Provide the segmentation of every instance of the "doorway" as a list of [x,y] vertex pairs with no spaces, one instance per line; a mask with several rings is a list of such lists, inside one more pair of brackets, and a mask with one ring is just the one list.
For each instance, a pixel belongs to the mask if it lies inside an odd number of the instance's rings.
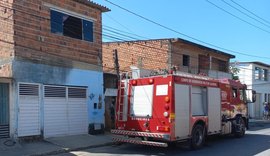
[[262,94],[258,93],[256,95],[256,100],[254,108],[254,114],[256,119],[257,117],[257,119],[262,117],[261,112],[262,105],[261,107],[262,104],[261,99],[261,95]]
[[7,83],[0,83],[0,139],[3,138],[8,138],[9,136],[9,104],[9,84]]
[[111,131],[109,130],[116,128],[114,127],[115,125],[115,111],[116,101],[116,97],[108,96],[106,96],[105,99],[105,130],[107,131]]

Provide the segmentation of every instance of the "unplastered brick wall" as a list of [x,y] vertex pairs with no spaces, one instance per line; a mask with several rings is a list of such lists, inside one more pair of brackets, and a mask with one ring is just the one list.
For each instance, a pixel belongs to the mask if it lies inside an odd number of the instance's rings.
[[113,73],[115,72],[114,67],[113,50],[117,48],[120,71],[130,71],[130,66],[136,66],[145,69],[153,70],[164,69],[168,69],[168,64],[170,64],[170,58],[171,60],[169,53],[170,49],[170,45],[168,40],[150,40],[146,41],[142,41],[120,42],[113,42],[103,43],[102,49],[103,51],[103,69],[105,72],[109,72]]
[[[43,63],[52,65],[67,66],[71,65],[70,61],[75,61],[101,66],[101,60],[102,56],[101,51],[101,14],[102,12],[99,8],[86,5],[88,2],[76,0],[14,0],[14,2],[8,2],[14,10],[14,26],[15,58],[30,60],[39,63]],[[50,9],[48,5],[74,12],[78,14],[86,16],[94,20],[94,42],[90,42],[55,34],[51,33],[50,22]]]
[[14,56],[14,41],[13,37],[14,33],[13,28],[14,24],[13,19],[13,14],[12,5],[6,5],[6,3],[11,4],[12,4],[13,0],[1,0],[0,3],[0,58],[3,59],[7,59]]
[[[12,59],[14,56],[14,40],[13,36],[14,36],[13,26],[14,26],[12,5],[13,0],[1,0],[0,3],[0,77],[7,77],[7,78],[12,76],[12,72],[11,70],[12,66],[11,63]],[[6,4],[10,4],[11,5],[6,5]]]
[[0,77],[8,78],[12,77],[12,68],[11,70],[12,66],[11,63],[6,64],[2,65],[0,67]]
[[[183,69],[183,55],[188,55],[190,58],[189,71],[191,71],[196,74],[200,72],[200,69],[205,69],[220,70],[217,68],[212,68],[214,64],[214,61],[212,61],[214,59],[217,59],[226,62],[224,65],[224,68],[228,69],[228,66],[230,58],[229,56],[216,53],[211,50],[207,48],[203,48],[199,46],[195,46],[194,44],[188,44],[182,41],[172,42],[172,65],[178,66],[180,71],[182,67]],[[204,59],[204,61],[199,62],[199,56],[201,55],[205,57],[209,59]],[[210,57],[213,59],[211,60]]]

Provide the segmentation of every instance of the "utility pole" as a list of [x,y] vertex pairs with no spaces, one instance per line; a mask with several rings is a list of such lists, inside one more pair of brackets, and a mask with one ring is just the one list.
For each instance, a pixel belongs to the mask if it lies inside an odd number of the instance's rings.
[[115,68],[118,80],[119,80],[120,76],[119,66],[118,55],[117,49],[114,49],[113,52],[114,65],[114,69]]

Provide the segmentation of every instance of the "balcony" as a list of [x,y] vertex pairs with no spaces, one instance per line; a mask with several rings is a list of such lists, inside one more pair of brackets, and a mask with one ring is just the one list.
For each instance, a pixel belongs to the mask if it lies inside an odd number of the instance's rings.
[[230,73],[220,71],[214,70],[201,70],[200,69],[201,73],[207,74],[206,75],[213,78],[218,78],[216,79],[221,78],[227,78],[232,79],[232,74]]

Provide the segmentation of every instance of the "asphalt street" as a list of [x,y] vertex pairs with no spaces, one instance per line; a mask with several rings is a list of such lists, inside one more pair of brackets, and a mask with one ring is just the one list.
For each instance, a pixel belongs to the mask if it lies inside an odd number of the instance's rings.
[[87,149],[82,151],[75,151],[68,153],[59,154],[58,156],[114,156],[118,155],[125,156],[143,156],[147,155],[156,156],[179,156],[177,155],[186,156],[251,156],[255,155],[260,156],[270,156],[270,123],[252,123],[249,129],[246,133],[245,137],[241,138],[235,138],[232,136],[217,136],[208,138],[205,146],[201,149],[193,151],[189,149],[182,145],[177,145],[176,147],[162,148],[146,146],[139,145],[127,144],[118,145]]

